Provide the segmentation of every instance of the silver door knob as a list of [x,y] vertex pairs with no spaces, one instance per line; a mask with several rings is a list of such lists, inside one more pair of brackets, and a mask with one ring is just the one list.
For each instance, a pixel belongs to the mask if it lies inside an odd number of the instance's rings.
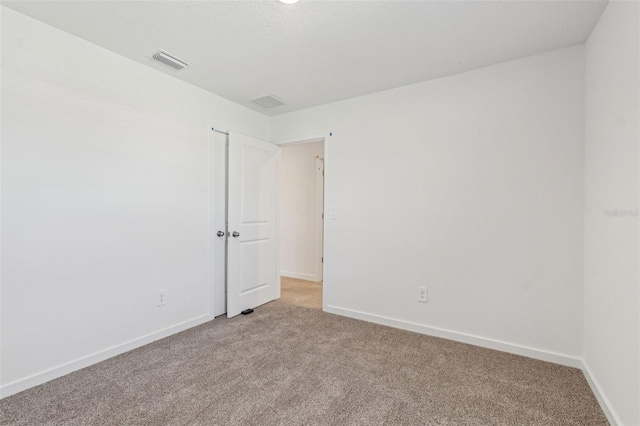
[[223,237],[225,234],[226,233],[222,231],[218,231],[216,235],[219,237]]
[[240,233],[236,231],[235,230],[232,234],[233,237],[239,237],[240,235]]

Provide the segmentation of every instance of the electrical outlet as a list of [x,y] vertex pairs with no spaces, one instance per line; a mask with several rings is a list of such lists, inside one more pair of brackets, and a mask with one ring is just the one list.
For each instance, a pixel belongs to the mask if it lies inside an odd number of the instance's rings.
[[167,290],[158,290],[156,294],[156,306],[158,307],[166,305],[166,296]]
[[428,291],[426,287],[418,287],[418,301],[423,303],[427,303],[428,301]]
[[329,210],[329,219],[332,220],[336,220],[337,218],[337,211],[336,207],[330,207]]

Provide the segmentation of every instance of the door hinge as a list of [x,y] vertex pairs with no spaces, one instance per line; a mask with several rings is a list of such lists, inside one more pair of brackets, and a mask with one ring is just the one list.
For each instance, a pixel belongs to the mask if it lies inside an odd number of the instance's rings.
[[321,259],[321,263],[323,263],[323,256]]

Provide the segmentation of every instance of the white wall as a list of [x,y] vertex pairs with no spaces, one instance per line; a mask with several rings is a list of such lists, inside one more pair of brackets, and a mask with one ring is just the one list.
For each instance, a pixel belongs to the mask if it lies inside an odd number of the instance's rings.
[[[608,5],[587,43],[585,52],[586,66],[585,228],[584,307],[584,360],[603,397],[607,400],[614,419],[618,423],[628,425],[640,425],[640,328],[639,227],[637,213],[639,202],[640,109],[639,24],[640,9],[637,2],[612,1]],[[606,216],[605,210],[633,210],[631,216]]]
[[[2,257],[1,356],[3,396],[96,361],[123,350],[208,319],[209,311],[207,212],[208,137],[212,123],[266,139],[269,134],[268,118],[36,21],[2,7]],[[167,306],[156,308],[154,295],[159,288],[168,290]]]
[[296,278],[314,281],[322,280],[316,271],[317,261],[316,255],[323,256],[317,250],[316,230],[317,226],[316,193],[316,157],[324,155],[324,141],[282,147],[279,151],[278,170],[280,205],[280,241],[281,253],[280,257],[281,269],[281,275]]
[[[582,350],[583,151],[584,123],[583,46],[578,46],[436,80],[283,115],[272,118],[272,141],[334,132],[326,141],[325,212],[335,206],[337,220],[325,220],[325,308],[329,311],[575,365]],[[418,303],[416,286],[428,286],[429,303]]]

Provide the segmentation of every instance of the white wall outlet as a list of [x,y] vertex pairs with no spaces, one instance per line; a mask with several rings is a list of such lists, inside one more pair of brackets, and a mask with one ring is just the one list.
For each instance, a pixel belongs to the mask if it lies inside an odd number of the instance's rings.
[[167,290],[158,290],[156,294],[156,305],[157,307],[166,305],[166,296]]
[[336,220],[337,218],[337,208],[335,207],[330,207],[329,210],[329,219],[332,220]]
[[427,303],[428,301],[428,289],[425,287],[418,287],[418,301],[423,303]]

